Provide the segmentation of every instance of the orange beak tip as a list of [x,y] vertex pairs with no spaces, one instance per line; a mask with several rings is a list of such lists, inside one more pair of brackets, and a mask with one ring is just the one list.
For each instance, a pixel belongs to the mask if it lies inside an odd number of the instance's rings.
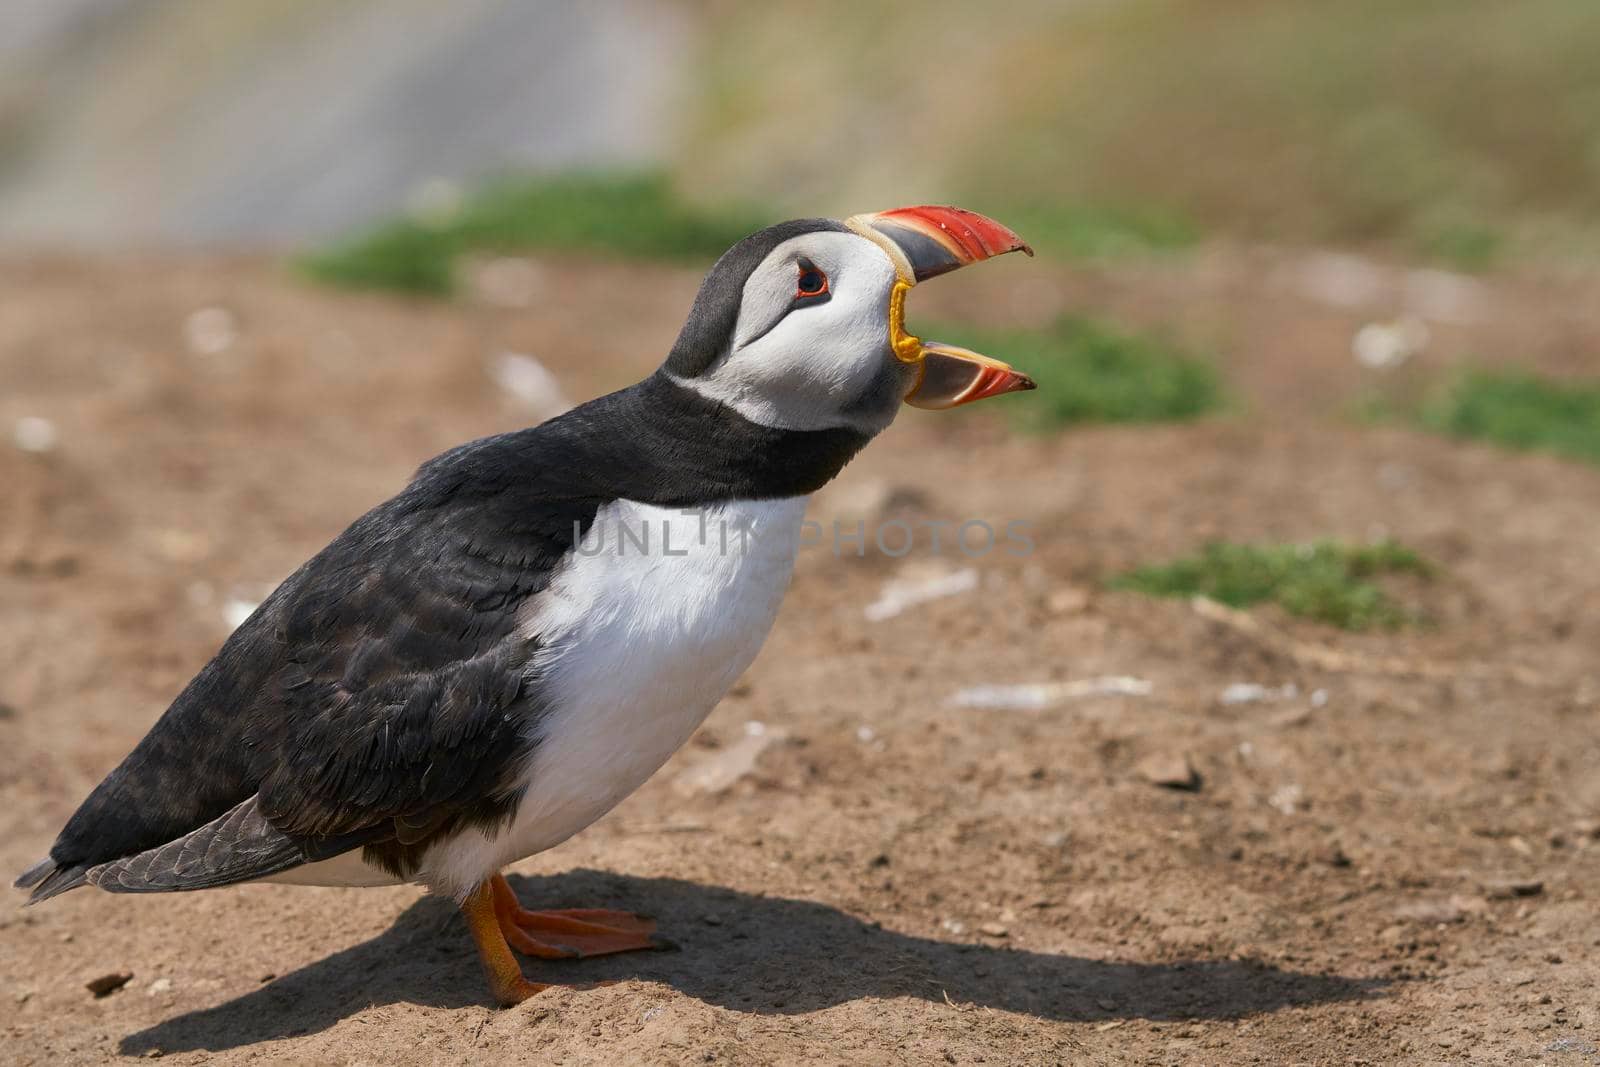
[[974,391],[971,398],[975,400],[1016,392],[1029,391],[1036,388],[1036,383],[1026,375],[1011,369],[1001,372],[987,374]]
[[1031,377],[1002,362],[965,349],[936,342],[926,342],[924,346],[923,366],[918,383],[905,400],[913,406],[941,410],[1004,394],[1035,389],[1038,385]]

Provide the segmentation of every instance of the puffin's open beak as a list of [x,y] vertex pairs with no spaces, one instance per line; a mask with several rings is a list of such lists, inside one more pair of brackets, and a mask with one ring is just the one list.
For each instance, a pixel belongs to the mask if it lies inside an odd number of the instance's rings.
[[1000,394],[1034,389],[1037,385],[1031,378],[999,360],[962,348],[937,342],[922,342],[923,354],[918,379],[904,398],[905,403],[924,409],[946,409]]
[[1033,251],[1014,231],[982,215],[954,207],[918,206],[854,216],[844,221],[848,227],[882,247],[896,267],[898,277],[891,294],[889,310],[890,345],[897,359],[918,366],[919,374],[904,399],[907,404],[928,409],[945,409],[998,394],[1036,388],[1033,380],[1002,362],[955,346],[921,340],[905,330],[904,296],[915,283],[969,264],[1019,249],[1032,257]]

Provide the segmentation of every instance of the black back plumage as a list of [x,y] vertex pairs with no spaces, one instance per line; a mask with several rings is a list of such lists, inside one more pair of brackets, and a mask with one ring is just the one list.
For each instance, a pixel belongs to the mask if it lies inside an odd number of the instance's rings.
[[[546,709],[529,666],[539,638],[519,631],[518,610],[541,590],[604,505],[619,498],[684,509],[734,499],[780,498],[811,492],[832,478],[868,440],[854,430],[784,431],[759,426],[658,373],[638,385],[585,404],[541,426],[465,444],[426,463],[403,492],[370,511],[285,581],[226,642],[129,756],[98,786],[67,824],[45,861],[18,880],[38,900],[89,881],[109,889],[144,891],[196,888],[260,877],[362,845],[371,859],[406,874],[427,844],[468,824],[493,826],[514,810],[516,782],[529,753],[530,726]],[[695,343],[719,347],[727,342],[706,333]]]

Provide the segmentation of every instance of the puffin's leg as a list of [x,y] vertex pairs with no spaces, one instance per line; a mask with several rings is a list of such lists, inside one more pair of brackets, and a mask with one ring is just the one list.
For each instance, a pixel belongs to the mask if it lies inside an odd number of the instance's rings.
[[529,980],[525,977],[503,934],[495,903],[495,889],[492,880],[480,884],[466,899],[461,906],[487,976],[492,993],[500,1004],[508,1007],[518,1003],[549,987]]
[[657,926],[653,920],[627,912],[601,909],[575,909],[548,911],[534,911],[523,908],[505,878],[497,873],[486,884],[492,893],[494,910],[505,941],[519,952],[548,959],[589,957],[630,951],[670,949],[676,947],[667,940],[651,936]]

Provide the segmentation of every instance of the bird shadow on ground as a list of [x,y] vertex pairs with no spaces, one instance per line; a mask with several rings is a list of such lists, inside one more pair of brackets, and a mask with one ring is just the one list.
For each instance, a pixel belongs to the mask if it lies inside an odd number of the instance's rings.
[[[651,914],[684,951],[631,954],[572,962],[523,961],[527,975],[537,981],[579,983],[632,979],[663,983],[690,997],[733,1011],[767,1014],[801,1014],[865,997],[949,1000],[1065,1021],[1137,1019],[1231,1019],[1296,1006],[1377,996],[1386,981],[1292,972],[1257,963],[1217,959],[1158,963],[1111,962],[985,945],[946,942],[896,933],[816,902],[754,895],[680,880],[636,878],[589,869],[549,877],[512,879],[528,907],[617,906]],[[178,1016],[123,1038],[119,1050],[126,1055],[233,1048],[321,1031],[371,1006],[407,1002],[451,1009],[490,1003],[462,918],[448,901],[429,897],[416,902],[383,934],[278,978],[257,990],[212,1008]]]

